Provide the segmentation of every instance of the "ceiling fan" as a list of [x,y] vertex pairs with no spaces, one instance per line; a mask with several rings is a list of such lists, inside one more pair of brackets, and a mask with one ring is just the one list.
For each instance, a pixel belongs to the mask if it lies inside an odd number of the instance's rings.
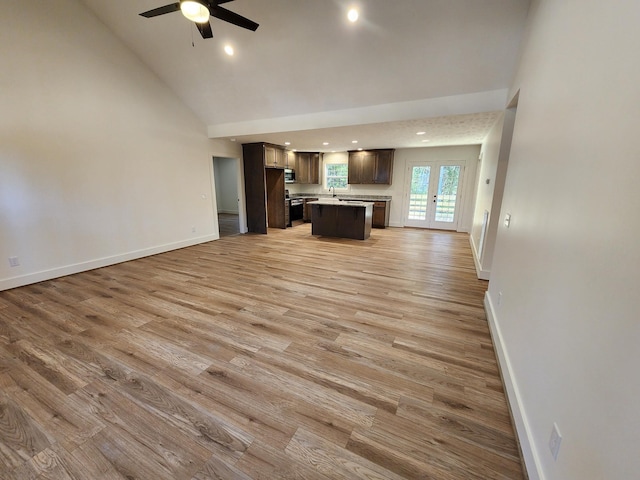
[[242,16],[220,6],[220,4],[227,3],[234,0],[180,0],[179,2],[167,5],[139,14],[144,17],[149,18],[178,11],[182,11],[184,16],[195,23],[203,38],[212,38],[213,34],[211,26],[209,22],[209,17],[211,16],[235,25],[255,32],[260,25]]

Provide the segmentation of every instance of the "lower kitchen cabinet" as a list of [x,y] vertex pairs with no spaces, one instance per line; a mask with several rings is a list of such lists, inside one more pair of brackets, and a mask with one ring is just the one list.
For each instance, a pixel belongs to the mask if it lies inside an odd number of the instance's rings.
[[308,205],[309,202],[316,201],[319,199],[317,198],[305,198],[304,202],[303,217],[303,221],[306,222],[311,222],[311,205]]
[[285,202],[285,206],[284,210],[285,214],[285,223],[286,227],[290,227],[292,226],[290,214],[290,200],[286,198]]
[[375,228],[384,228],[387,224],[387,202],[383,201],[375,201],[373,208],[373,213],[372,226]]

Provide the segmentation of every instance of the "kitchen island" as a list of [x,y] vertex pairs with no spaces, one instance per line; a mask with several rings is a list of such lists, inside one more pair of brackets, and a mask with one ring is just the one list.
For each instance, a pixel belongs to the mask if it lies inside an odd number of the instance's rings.
[[312,235],[357,239],[364,240],[369,238],[372,226],[373,208],[374,202],[352,201],[346,201],[335,198],[330,198],[309,202],[311,209]]

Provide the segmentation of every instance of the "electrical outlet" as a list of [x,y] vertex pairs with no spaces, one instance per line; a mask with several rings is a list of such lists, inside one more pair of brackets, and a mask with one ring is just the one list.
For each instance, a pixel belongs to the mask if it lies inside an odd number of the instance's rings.
[[14,256],[15,257],[9,257],[9,261],[10,267],[17,267],[20,265],[19,258]]
[[196,227],[194,226],[192,226],[192,233],[196,233]]
[[558,455],[562,439],[559,429],[556,423],[554,423],[549,442],[549,447],[554,460],[557,460]]

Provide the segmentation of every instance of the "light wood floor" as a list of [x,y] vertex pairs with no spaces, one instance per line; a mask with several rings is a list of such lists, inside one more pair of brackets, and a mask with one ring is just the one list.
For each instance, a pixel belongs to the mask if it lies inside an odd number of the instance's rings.
[[375,230],[366,242],[311,237],[308,224],[285,230],[271,230],[267,236],[240,235],[189,248],[0,293],[0,479],[401,479],[523,479],[519,456],[482,305],[486,283],[476,279],[467,235],[408,229]]
[[236,214],[232,214],[218,213],[219,232],[219,236],[222,237],[236,235],[240,233],[239,222],[239,216]]

